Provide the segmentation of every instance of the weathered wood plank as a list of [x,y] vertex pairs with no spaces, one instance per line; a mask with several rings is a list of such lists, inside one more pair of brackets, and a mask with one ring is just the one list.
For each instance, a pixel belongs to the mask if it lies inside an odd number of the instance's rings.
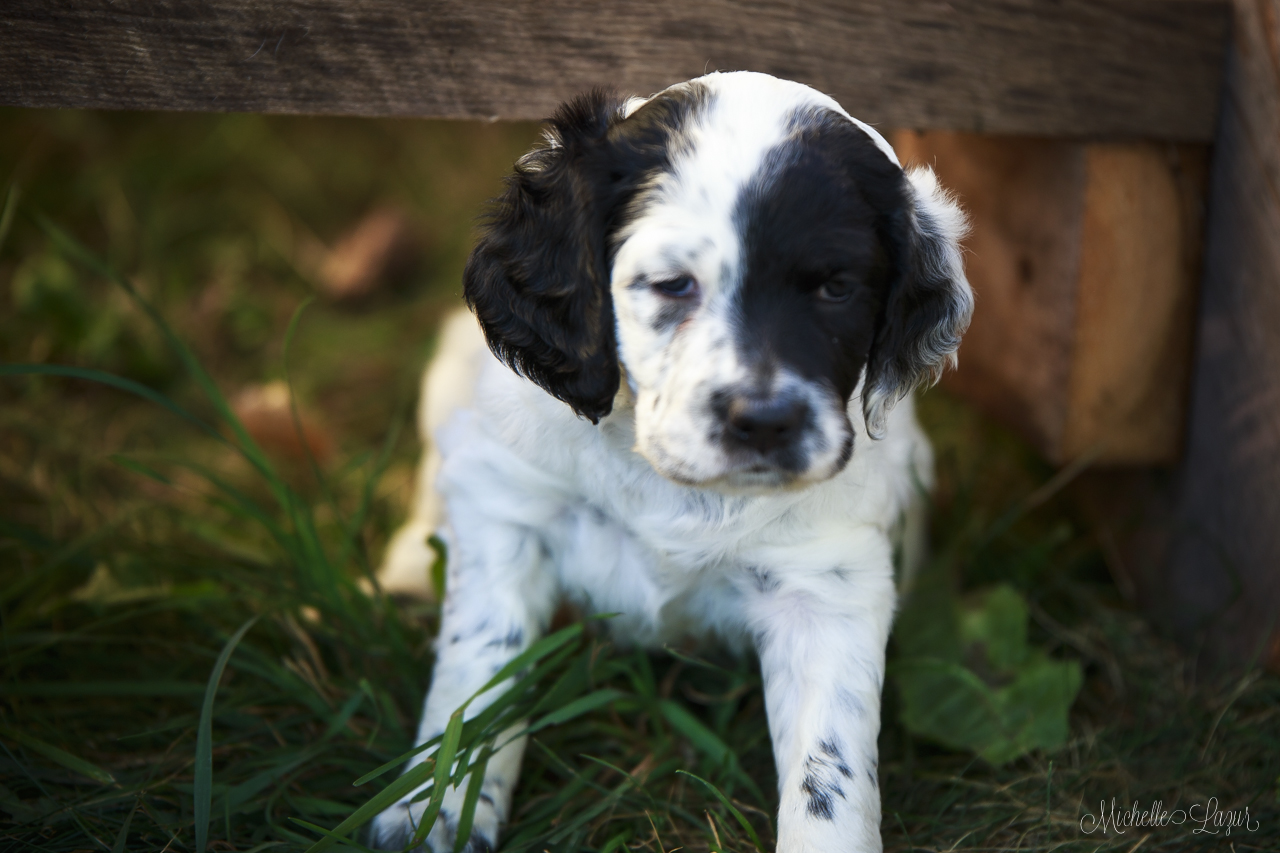
[[733,0],[621,0],[606,4],[561,0],[518,3],[472,0],[10,0],[0,8],[0,103],[23,106],[539,119],[565,98],[598,83],[646,94],[712,69],[755,69],[799,80],[834,94],[854,115],[888,126],[1083,137],[1207,140],[1213,131],[1229,8],[1218,0],[924,0],[818,0],[805,4]]
[[1280,370],[1280,148],[1280,0],[1236,1],[1236,39],[1228,65],[1228,90],[1215,152],[1187,456],[1177,479],[1177,503],[1172,520],[1167,562],[1158,575],[1145,576],[1143,587],[1153,612],[1162,612],[1181,635],[1200,644],[1216,658],[1241,665],[1261,658],[1280,671]]

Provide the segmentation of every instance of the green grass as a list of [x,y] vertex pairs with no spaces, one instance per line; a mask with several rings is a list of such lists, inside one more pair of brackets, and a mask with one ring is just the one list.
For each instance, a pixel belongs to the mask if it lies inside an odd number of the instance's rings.
[[[368,594],[362,584],[407,501],[415,450],[410,427],[414,387],[437,317],[454,303],[473,212],[535,132],[532,127],[193,116],[138,116],[0,112],[0,178],[19,191],[0,223],[0,359],[111,372],[118,385],[53,375],[0,376],[0,848],[18,850],[223,850],[306,850],[395,783],[429,676],[436,608]],[[880,768],[887,850],[1272,850],[1280,833],[1280,680],[1260,674],[1202,672],[1122,604],[1066,491],[1032,507],[1026,500],[1054,475],[1021,444],[937,390],[920,407],[940,454],[932,533],[936,581],[965,594],[1007,582],[1029,602],[1033,647],[1085,669],[1065,746],[995,766],[914,737],[901,725],[895,686],[887,688]],[[492,735],[519,718],[536,725],[503,850],[772,850],[773,773],[758,677],[752,664],[708,650],[647,654],[613,649],[598,618],[560,637],[490,719],[457,728],[457,754],[479,761]],[[294,314],[313,289],[289,244],[302,228],[328,243],[371,205],[391,200],[408,208],[429,246],[405,289],[356,310],[322,301]],[[224,399],[244,384],[284,377],[287,369],[302,404],[322,417],[339,450],[318,472],[260,450],[229,414]],[[1132,802],[1248,808],[1257,830],[1196,836],[1191,825],[1085,834],[1080,819],[1114,797],[1122,810]],[[175,331],[172,339],[127,290],[133,287]]]

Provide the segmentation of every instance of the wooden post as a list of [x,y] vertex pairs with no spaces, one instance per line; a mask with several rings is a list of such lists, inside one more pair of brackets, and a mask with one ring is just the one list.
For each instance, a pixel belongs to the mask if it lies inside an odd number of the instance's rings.
[[1186,456],[1176,478],[1165,562],[1156,572],[1138,575],[1154,612],[1166,611],[1165,620],[1183,637],[1205,648],[1211,657],[1237,666],[1260,658],[1280,670],[1280,440],[1280,18],[1280,0],[1236,0],[1235,39],[1227,62],[1227,80],[1214,155],[1204,274]]

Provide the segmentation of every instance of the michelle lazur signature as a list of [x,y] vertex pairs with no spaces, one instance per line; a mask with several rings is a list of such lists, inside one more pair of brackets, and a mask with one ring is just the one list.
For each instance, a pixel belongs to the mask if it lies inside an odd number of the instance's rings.
[[1130,828],[1150,828],[1187,825],[1193,834],[1230,836],[1233,830],[1255,832],[1260,828],[1259,822],[1251,818],[1248,808],[1227,810],[1221,809],[1217,797],[1211,797],[1206,803],[1193,803],[1187,808],[1166,809],[1159,799],[1145,809],[1136,801],[1126,809],[1118,809],[1114,797],[1110,802],[1100,801],[1098,813],[1087,812],[1080,818],[1080,828],[1086,835],[1100,831],[1104,834],[1116,833],[1122,835]]

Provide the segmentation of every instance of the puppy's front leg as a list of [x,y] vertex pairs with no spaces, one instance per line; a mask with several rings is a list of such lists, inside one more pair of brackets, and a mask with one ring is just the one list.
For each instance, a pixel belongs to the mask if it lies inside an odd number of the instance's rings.
[[[421,744],[442,733],[454,711],[545,630],[556,599],[555,582],[544,567],[541,546],[528,527],[502,524],[473,524],[464,526],[455,524],[457,542],[452,549],[434,671],[416,742]],[[499,825],[506,820],[525,744],[523,736],[502,748],[488,763],[466,852],[478,853],[496,848]],[[414,836],[428,801],[410,802],[416,791],[382,813],[374,822],[372,843],[381,849],[400,849]],[[427,847],[436,853],[452,850],[467,785],[467,780],[446,793],[440,815],[427,837]],[[481,712],[506,688],[502,684],[472,703],[467,712],[468,719]],[[428,752],[412,760],[410,767],[426,759]]]
[[752,568],[748,598],[763,675],[766,705],[780,787],[777,853],[877,853],[881,850],[877,744],[885,649],[894,603],[891,567],[887,556],[871,565],[805,570]]

